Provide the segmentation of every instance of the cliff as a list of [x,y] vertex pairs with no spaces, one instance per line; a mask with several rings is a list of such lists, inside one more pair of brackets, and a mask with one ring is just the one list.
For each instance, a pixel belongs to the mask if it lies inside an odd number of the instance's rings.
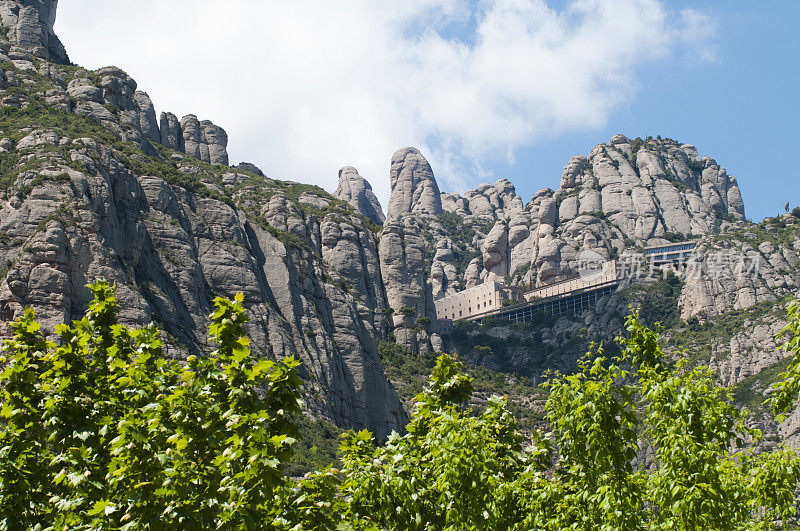
[[[316,187],[272,180],[250,165],[228,167],[227,136],[222,128],[189,114],[181,120],[166,113],[158,123],[150,99],[122,69],[111,67],[91,72],[59,61],[65,56],[42,50],[58,41],[51,35],[55,4],[51,2],[53,16],[39,19],[37,42],[18,38],[0,42],[2,76],[0,224],[0,314],[5,322],[20,314],[24,306],[32,306],[49,329],[78,317],[90,298],[84,284],[102,276],[115,282],[125,324],[159,323],[175,356],[201,351],[208,341],[203,334],[213,298],[243,292],[250,319],[248,330],[255,350],[268,357],[296,356],[302,360],[309,410],[342,425],[368,427],[381,437],[404,425],[406,416],[393,388],[385,381],[376,345],[388,332],[385,315],[375,310],[387,306],[379,264],[377,240],[368,221],[348,205]],[[19,19],[33,7],[49,13],[44,4],[0,1],[3,27],[21,28]],[[21,13],[17,19],[6,13]]]

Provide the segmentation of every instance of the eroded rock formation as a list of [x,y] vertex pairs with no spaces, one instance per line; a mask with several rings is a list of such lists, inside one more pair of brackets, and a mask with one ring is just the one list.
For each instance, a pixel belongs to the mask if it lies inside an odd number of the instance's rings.
[[[9,109],[8,121],[25,118],[25,128],[5,128],[0,146],[11,172],[3,177],[0,192],[0,313],[4,322],[33,306],[49,334],[58,325],[80,317],[91,295],[84,285],[102,276],[116,283],[122,323],[136,325],[158,322],[173,356],[208,350],[206,331],[213,298],[242,292],[250,320],[246,327],[257,355],[275,357],[293,355],[300,359],[308,410],[343,426],[368,427],[380,438],[404,426],[407,415],[382,370],[377,344],[391,332],[387,315],[375,310],[387,306],[376,240],[364,217],[327,194],[292,183],[273,181],[251,164],[227,169],[227,136],[221,128],[187,115],[181,124],[172,114],[163,114],[159,125],[150,99],[124,71],[114,67],[89,71],[48,62],[35,63],[43,51],[31,46],[14,53],[19,58],[1,73],[5,88],[15,88],[0,95],[0,104]],[[2,0],[0,10],[4,26],[9,27],[19,3]],[[51,20],[40,21],[39,36],[52,29]],[[0,39],[0,53],[17,50]],[[27,34],[24,17],[13,26]]]
[[358,211],[379,225],[383,224],[385,217],[382,208],[378,199],[375,195],[369,182],[358,174],[358,171],[352,167],[349,166],[339,169],[339,179],[337,188],[333,196],[350,204]]
[[404,214],[435,215],[442,214],[442,203],[438,186],[429,163],[416,148],[408,147],[399,150],[392,155],[390,175],[391,193],[387,214],[387,218],[396,218]]
[[[5,30],[10,45],[32,53],[36,57],[60,64],[69,64],[69,59],[64,47],[54,32],[53,28],[55,23],[58,0],[5,0],[0,5],[0,23]],[[14,51],[10,50],[13,56]]]

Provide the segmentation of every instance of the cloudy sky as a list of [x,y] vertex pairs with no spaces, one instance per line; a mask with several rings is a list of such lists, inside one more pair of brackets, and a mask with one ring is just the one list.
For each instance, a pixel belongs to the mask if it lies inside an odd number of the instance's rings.
[[621,132],[629,136],[662,135],[697,145],[701,154],[714,157],[739,179],[749,216],[756,219],[779,212],[787,200],[800,205],[800,165],[793,161],[799,144],[797,90],[800,74],[796,57],[800,44],[794,25],[800,14],[800,2],[609,0],[546,1],[542,0],[225,0],[144,0],[116,2],[105,0],[61,0],[56,29],[74,62],[90,69],[113,64],[126,70],[153,99],[157,109],[209,119],[228,130],[231,160],[254,162],[270,176],[318,184],[333,192],[339,167],[352,164],[369,179],[385,207],[389,194],[388,171],[391,154],[401,146],[416,145],[429,158],[442,190],[460,192],[503,177],[511,179],[526,201],[540,187],[557,187],[562,168],[572,154],[587,154],[591,146]]

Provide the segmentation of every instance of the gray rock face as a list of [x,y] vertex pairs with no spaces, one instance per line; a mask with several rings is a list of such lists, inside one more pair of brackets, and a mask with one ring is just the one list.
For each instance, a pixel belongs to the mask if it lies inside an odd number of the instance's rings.
[[[202,136],[200,127],[200,123],[196,115],[187,115],[180,119],[180,122],[185,154],[203,161],[201,153]],[[208,152],[206,146],[206,163],[208,158]]]
[[[595,146],[587,157],[573,156],[563,170],[559,188],[554,192],[542,190],[525,206],[523,218],[518,217],[519,234],[510,245],[513,262],[510,266],[511,273],[530,262],[529,280],[540,284],[576,274],[575,260],[580,251],[591,250],[605,256],[622,253],[633,244],[640,246],[665,243],[669,240],[695,238],[718,232],[726,220],[744,220],[744,208],[736,181],[710,158],[699,159],[695,147],[670,140],[632,140],[617,134],[609,143]],[[522,238],[525,215],[528,221],[529,237]]]
[[[212,164],[227,166],[229,162],[227,150],[228,138],[227,134],[225,130],[209,121],[205,120],[200,123],[202,143],[201,146],[201,159]],[[207,155],[204,151],[207,150]]]
[[[376,238],[364,220],[321,191],[286,194],[295,185],[268,180],[256,167],[222,168],[204,165],[188,157],[172,156],[179,175],[190,177],[195,186],[189,189],[155,176],[137,174],[128,166],[133,157],[112,149],[102,134],[76,139],[47,128],[46,119],[41,127],[10,131],[14,138],[0,138],[0,150],[19,157],[19,177],[0,191],[0,307],[4,321],[31,305],[48,331],[81,315],[91,295],[84,285],[102,276],[116,283],[122,323],[137,325],[155,321],[164,329],[171,356],[208,350],[206,331],[213,298],[242,292],[250,319],[246,328],[256,354],[269,357],[296,356],[302,363],[304,393],[310,412],[343,426],[366,427],[382,438],[408,421],[399,399],[383,373],[376,344],[391,332],[387,314],[375,310],[387,307]],[[150,100],[122,70],[110,68],[67,76],[51,63],[38,82],[52,86],[36,87],[58,111],[92,117],[119,138],[134,141],[144,149],[162,138]],[[196,122],[199,156],[211,163],[225,163],[225,132],[208,122]],[[166,146],[181,149],[184,132],[174,115],[163,115]],[[2,77],[24,87],[32,86],[28,66],[6,69]],[[20,90],[15,101],[20,106],[28,105],[31,96]],[[149,162],[159,165],[161,155],[153,148]]]
[[78,100],[86,102],[103,103],[103,93],[100,87],[95,86],[91,80],[87,78],[77,78],[70,82],[67,88],[68,95]]
[[180,123],[183,137],[183,143],[186,154],[207,163],[224,165],[228,165],[227,143],[228,139],[226,132],[220,127],[209,121],[199,121],[196,116],[190,114],[182,118]]
[[147,93],[140,91],[136,91],[133,96],[135,104],[137,108],[139,117],[139,128],[143,136],[147,139],[156,144],[161,143],[161,136],[153,104]]
[[509,273],[509,233],[508,226],[503,222],[497,222],[487,236],[483,244],[483,252],[484,268],[489,274],[491,280],[501,280]]
[[[709,366],[716,370],[723,385],[745,391],[759,402],[770,397],[776,377],[784,369],[779,364],[790,354],[782,345],[790,337],[783,331],[787,324],[785,317],[785,302],[776,302],[774,308],[765,314],[762,309],[753,308],[739,330],[735,331],[730,339],[719,339],[711,344],[712,353]],[[794,448],[800,448],[800,408],[795,408],[782,423],[776,423],[768,407],[749,406],[753,414],[748,422],[762,430],[765,436],[761,444],[766,448],[774,447],[775,441],[781,441]]]
[[358,211],[376,223],[382,225],[385,219],[379,200],[375,195],[369,182],[358,174],[358,171],[352,167],[348,166],[340,169],[338,186],[333,195],[337,198],[350,204]]
[[[96,71],[92,78],[88,72],[80,72],[66,87],[66,95],[75,100],[74,113],[91,118],[102,124],[118,137],[142,146],[150,154],[154,154],[155,150],[147,144],[148,140],[154,144],[160,143],[161,137],[153,104],[146,92],[136,91],[137,83],[123,71],[115,67],[106,67]],[[61,98],[56,90],[48,94],[48,100],[68,113],[72,110],[68,101]]]
[[63,45],[55,34],[53,29],[56,17],[57,0],[1,0],[0,5],[0,23],[7,32],[12,44],[30,52],[37,57],[61,64],[69,64],[69,59]]
[[517,196],[514,185],[506,179],[500,179],[494,185],[482,184],[473,191],[466,192],[463,197],[453,193],[441,194],[443,207],[445,211],[456,213],[464,217],[480,218],[489,220],[502,219],[507,220],[523,211],[524,207],[521,197]]
[[160,116],[160,129],[161,143],[166,147],[181,152],[185,152],[184,140],[180,122],[176,116],[172,113],[162,112]]
[[743,324],[743,329],[734,335],[726,347],[715,351],[712,363],[718,370],[722,384],[728,387],[739,384],[748,377],[756,374],[782,360],[788,354],[781,348],[781,344],[778,340],[781,336],[781,332],[788,322],[771,316],[758,322],[747,322]]
[[[146,153],[153,155],[157,152],[147,141],[154,144],[161,143],[172,149],[182,151],[187,148],[184,144],[184,137],[188,137],[189,154],[212,164],[229,165],[227,150],[228,137],[223,129],[207,121],[199,122],[192,114],[185,132],[172,114],[162,114],[163,133],[157,121],[153,104],[148,95],[137,90],[136,82],[123,71],[115,67],[102,68],[91,74],[84,71],[74,75],[56,68],[58,64],[70,64],[63,46],[53,31],[58,0],[0,0],[0,25],[5,31],[5,38],[0,38],[0,47],[7,61],[12,61],[17,69],[28,71],[39,70],[39,74],[54,81],[56,85],[45,93],[45,103],[65,113],[74,112],[98,121],[119,138],[141,145]],[[0,75],[0,89],[16,86],[16,73],[3,71]],[[0,103],[20,108],[27,103],[27,97],[14,94],[3,99]],[[34,64],[34,57],[50,62]]]
[[455,213],[461,217],[465,217],[469,215],[469,203],[460,195],[456,193],[442,193],[441,195],[442,207],[444,211]]
[[253,173],[260,176],[265,177],[265,173],[257,166],[254,164],[246,162],[242,162],[238,164],[233,168],[239,169]]
[[[17,246],[0,245],[0,260],[13,263],[0,286],[0,303],[20,312],[23,306],[33,306],[48,329],[76,318],[90,297],[83,284],[102,275],[117,283],[123,323],[141,324],[155,319],[190,351],[205,348],[205,330],[213,296],[243,293],[250,318],[247,330],[258,353],[277,356],[297,355],[313,378],[308,385],[318,386],[316,402],[309,404],[316,412],[343,425],[370,427],[380,438],[405,425],[405,415],[394,391],[387,384],[379,362],[376,342],[385,334],[384,316],[373,309],[386,306],[375,240],[359,218],[346,221],[305,217],[299,208],[286,204],[282,212],[295,232],[304,232],[310,250],[291,247],[245,219],[244,214],[217,200],[205,199],[156,177],[130,175],[121,164],[114,163],[83,174],[65,166],[57,170],[69,173],[73,182],[46,181],[20,202],[0,202],[0,231],[28,245],[21,254]],[[75,155],[92,154],[95,148],[75,146]],[[99,146],[97,154],[113,162],[109,152]],[[41,231],[36,230],[43,219],[51,219]],[[81,191],[76,200],[73,190]]]
[[474,258],[468,265],[465,272],[464,279],[465,288],[473,287],[478,285],[482,282],[480,274],[482,269],[481,262],[481,258]]
[[462,283],[459,277],[455,263],[456,259],[456,250],[449,239],[444,239],[437,243],[430,274],[430,283],[434,299],[438,299],[447,295],[456,293],[462,289]]
[[[155,155],[156,151],[149,143],[156,144],[160,143],[168,148],[183,152],[204,162],[226,166],[230,163],[227,151],[228,138],[225,130],[209,121],[199,121],[195,115],[187,115],[180,123],[172,113],[161,113],[160,122],[156,119],[154,106],[147,93],[137,90],[137,83],[121,69],[114,67],[101,68],[93,73],[79,70],[69,82],[65,84],[63,72],[47,62],[39,74],[48,76],[55,82],[55,86],[46,92],[46,103],[62,112],[78,114],[96,120],[119,138],[140,145],[147,154]],[[16,84],[14,72],[4,72],[0,79],[0,85]],[[24,105],[16,95],[14,102],[7,102],[18,107]],[[5,4],[0,0],[0,15]],[[26,64],[34,64],[29,61],[22,61]]]
[[394,309],[393,318],[394,332],[398,342],[413,351],[423,351],[430,348],[430,339],[426,326],[421,330],[417,329],[417,318],[437,319],[431,289],[426,280],[425,250],[428,243],[422,235],[422,227],[414,217],[405,216],[395,219],[390,216],[386,221],[380,238],[379,251],[382,277],[386,292],[388,307]]
[[442,213],[442,205],[439,189],[430,166],[428,162],[416,148],[408,147],[396,151],[392,157],[390,175],[391,192],[387,218],[396,218],[404,214],[411,213],[421,215],[438,215]]
[[744,219],[744,210],[735,180],[729,176],[710,159],[699,160],[695,147],[666,140],[638,141],[637,145],[622,135],[616,135],[609,144],[602,144],[594,147],[588,158],[573,157],[563,171],[561,186],[555,196],[563,198],[559,218],[561,223],[566,223],[581,214],[602,214],[628,238],[647,244],[651,239],[662,238],[668,233],[687,237],[704,235],[717,231],[721,218],[728,216],[738,220]]
[[[775,301],[790,295],[796,295],[800,287],[800,238],[795,239],[790,246],[759,240],[756,234],[736,232],[725,234],[721,239],[704,239],[695,251],[700,274],[689,275],[679,301],[681,316],[685,319],[696,315],[713,316],[735,310],[747,310],[761,303]],[[793,222],[791,216],[786,216],[787,221]]]

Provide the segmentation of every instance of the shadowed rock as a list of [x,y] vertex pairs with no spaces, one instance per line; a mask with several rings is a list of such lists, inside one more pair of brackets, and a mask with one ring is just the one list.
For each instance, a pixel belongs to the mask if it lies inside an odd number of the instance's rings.
[[160,128],[161,142],[165,147],[179,151],[184,152],[185,150],[182,131],[180,122],[174,114],[170,113],[162,112],[160,118]]
[[369,182],[358,174],[358,171],[354,167],[347,166],[339,170],[339,180],[337,189],[333,195],[337,198],[346,202],[353,206],[356,210],[376,223],[382,225],[385,219],[379,200],[375,195]]
[[0,5],[0,23],[7,32],[8,37],[14,45],[30,52],[37,57],[61,64],[69,64],[69,58],[63,45],[54,32],[54,26],[58,0],[1,0]]

